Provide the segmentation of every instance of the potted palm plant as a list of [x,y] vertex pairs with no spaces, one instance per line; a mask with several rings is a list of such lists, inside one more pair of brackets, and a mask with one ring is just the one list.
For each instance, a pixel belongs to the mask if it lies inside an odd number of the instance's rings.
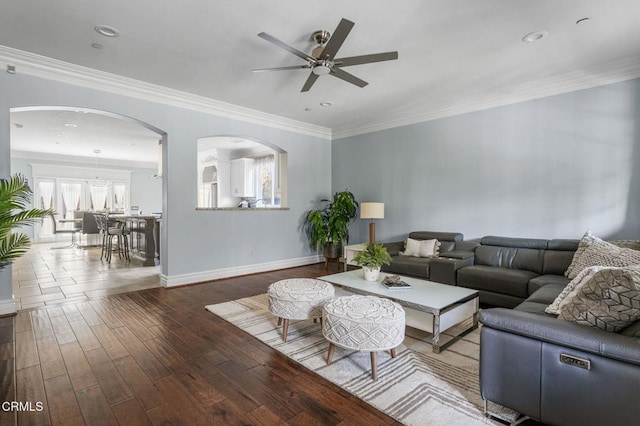
[[321,247],[323,251],[323,255],[328,259],[335,259],[339,258],[342,252],[342,243],[348,243],[349,237],[349,223],[356,218],[358,209],[358,203],[352,193],[348,191],[342,191],[334,194],[332,201],[326,200],[322,200],[325,204],[323,208],[310,210],[306,215],[304,223],[306,232],[309,238],[311,247],[315,249]]
[[383,244],[368,244],[366,249],[357,253],[354,257],[353,261],[362,267],[365,280],[370,281],[375,281],[378,279],[380,271],[382,265],[389,265],[392,259],[386,248]]
[[0,269],[4,268],[26,253],[30,246],[30,240],[28,236],[22,233],[13,231],[19,227],[33,224],[56,212],[49,209],[27,209],[32,197],[32,192],[25,177],[21,173],[6,179],[0,179]]

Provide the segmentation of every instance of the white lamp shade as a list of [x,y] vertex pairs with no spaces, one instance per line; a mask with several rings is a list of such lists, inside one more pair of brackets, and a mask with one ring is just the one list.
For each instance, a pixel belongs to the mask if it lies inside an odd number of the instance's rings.
[[364,202],[360,204],[360,219],[384,219],[384,203],[374,202]]

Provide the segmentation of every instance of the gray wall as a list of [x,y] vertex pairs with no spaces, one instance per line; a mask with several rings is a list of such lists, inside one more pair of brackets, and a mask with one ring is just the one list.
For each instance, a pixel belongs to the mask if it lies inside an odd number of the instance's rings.
[[[377,221],[376,234],[378,242],[402,239],[411,230],[460,231],[468,238],[490,235],[536,237],[580,238],[587,229],[604,238],[640,238],[640,175],[636,168],[640,163],[640,79],[438,120],[336,140],[332,144],[332,186],[334,191],[349,188],[359,200],[385,202],[385,219]],[[364,220],[356,220],[352,227],[352,242],[366,241],[368,229]]]
[[[163,248],[162,273],[168,277],[234,267],[299,258],[312,255],[299,224],[306,211],[330,193],[331,143],[318,137],[307,136],[287,131],[127,97],[20,74],[0,73],[0,176],[9,176],[10,170],[9,108],[44,105],[58,105],[91,108],[125,115],[145,122],[167,133],[163,182],[166,202],[163,212],[162,240]],[[270,142],[289,152],[289,210],[267,211],[196,211],[196,142],[199,137],[221,135],[238,135]],[[3,279],[0,289],[0,301],[11,295],[11,286]]]

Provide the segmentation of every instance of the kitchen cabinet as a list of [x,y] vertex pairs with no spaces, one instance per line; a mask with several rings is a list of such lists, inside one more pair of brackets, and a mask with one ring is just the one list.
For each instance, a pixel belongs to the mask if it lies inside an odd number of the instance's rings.
[[238,158],[240,159],[231,160],[231,197],[255,197],[254,160],[249,158]]

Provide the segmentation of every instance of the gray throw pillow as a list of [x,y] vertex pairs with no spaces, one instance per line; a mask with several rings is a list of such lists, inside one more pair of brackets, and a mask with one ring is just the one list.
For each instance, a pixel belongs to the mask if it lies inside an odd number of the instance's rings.
[[594,273],[590,279],[582,281],[565,299],[560,305],[559,319],[599,328],[606,331],[619,332],[640,319],[640,265],[631,267],[611,268],[604,268]]
[[585,268],[593,266],[601,266],[622,267],[640,264],[640,251],[619,247],[592,235],[588,230],[581,240],[570,265],[565,273],[568,278],[573,279]]

